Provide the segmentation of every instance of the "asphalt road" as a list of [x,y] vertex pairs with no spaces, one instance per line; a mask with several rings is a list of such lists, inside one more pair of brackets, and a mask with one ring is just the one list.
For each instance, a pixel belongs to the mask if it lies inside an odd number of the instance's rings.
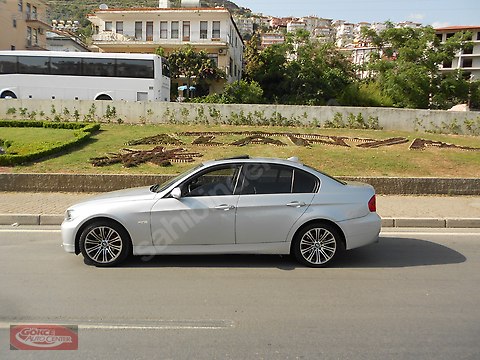
[[[313,269],[301,267],[288,257],[270,256],[160,256],[149,259],[136,258],[119,268],[103,269],[85,266],[81,258],[62,251],[59,231],[43,227],[36,230],[0,228],[0,359],[65,359],[410,359],[480,359],[480,230],[440,230],[416,229],[382,233],[380,243],[352,251],[333,268]],[[9,325],[17,324],[46,323],[79,325],[79,351],[9,351]]]

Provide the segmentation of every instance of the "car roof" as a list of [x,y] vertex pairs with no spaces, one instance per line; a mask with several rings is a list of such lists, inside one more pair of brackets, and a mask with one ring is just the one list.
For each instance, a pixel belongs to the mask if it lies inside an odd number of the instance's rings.
[[275,158],[257,157],[251,157],[247,155],[242,155],[240,156],[220,159],[210,160],[203,162],[204,166],[210,166],[215,164],[236,163],[266,163],[277,164],[303,166],[297,157],[292,157],[288,159]]

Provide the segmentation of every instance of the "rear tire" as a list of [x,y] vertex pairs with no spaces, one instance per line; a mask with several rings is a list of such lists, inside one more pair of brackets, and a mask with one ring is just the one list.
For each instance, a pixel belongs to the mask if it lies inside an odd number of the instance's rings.
[[333,226],[327,223],[320,222],[318,223],[311,224],[302,229],[296,234],[292,247],[292,251],[297,260],[304,265],[317,268],[329,266],[344,250],[344,245],[339,231]]
[[81,232],[79,246],[86,263],[100,267],[115,266],[123,262],[130,252],[131,246],[131,240],[129,235],[125,229],[113,221],[98,221],[89,225]]

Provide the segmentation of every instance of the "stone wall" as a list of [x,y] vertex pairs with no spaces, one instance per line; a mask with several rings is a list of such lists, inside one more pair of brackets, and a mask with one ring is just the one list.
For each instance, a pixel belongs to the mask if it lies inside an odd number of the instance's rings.
[[340,116],[344,122],[348,122],[349,117],[361,115],[364,121],[377,120],[382,129],[409,131],[440,130],[447,132],[469,133],[465,122],[474,121],[480,128],[480,112],[456,112],[448,111],[383,108],[337,107],[270,105],[237,105],[148,102],[102,101],[48,100],[32,100],[2,99],[0,103],[0,119],[29,119],[61,121],[92,121],[130,123],[202,123],[207,124],[222,123],[242,125],[252,124],[274,124],[278,125],[295,124],[315,125],[320,126]]
[[[142,175],[70,174],[16,174],[0,173],[0,191],[13,192],[103,192],[133,187],[150,185],[164,182],[172,177],[164,175]],[[378,194],[395,195],[480,195],[480,178],[463,179],[459,178],[421,178],[365,177],[337,177],[340,179],[365,182],[374,186]]]

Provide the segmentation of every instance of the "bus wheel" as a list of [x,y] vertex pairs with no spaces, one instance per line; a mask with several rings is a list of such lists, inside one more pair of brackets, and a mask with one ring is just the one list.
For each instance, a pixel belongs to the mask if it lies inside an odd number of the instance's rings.
[[110,101],[113,99],[109,96],[104,94],[100,95],[95,99],[98,100],[106,100]]
[[9,98],[13,99],[17,99],[17,96],[11,91],[4,91],[0,96],[0,98],[4,99]]

